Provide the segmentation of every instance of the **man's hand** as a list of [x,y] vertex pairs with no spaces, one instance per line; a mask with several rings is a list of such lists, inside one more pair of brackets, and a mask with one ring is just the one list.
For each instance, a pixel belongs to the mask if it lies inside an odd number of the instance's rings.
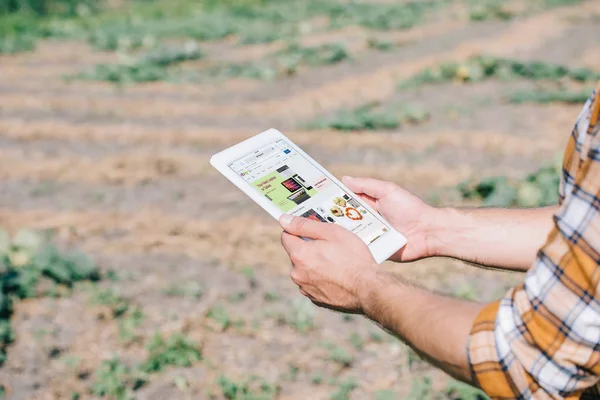
[[390,222],[392,226],[408,239],[408,244],[392,256],[390,260],[398,262],[412,261],[435,255],[433,247],[429,239],[439,210],[428,205],[419,198],[406,190],[393,183],[369,178],[359,178],[343,177],[342,181],[351,190],[358,195]]
[[[320,306],[349,313],[361,313],[393,332],[425,358],[454,376],[467,382],[471,379],[466,350],[467,338],[473,321],[481,308],[478,304],[442,297],[408,285],[378,268],[367,246],[354,234],[339,226],[284,214],[279,221],[285,231],[282,235],[282,242],[293,263],[291,278],[299,287],[301,293]],[[300,237],[314,239],[305,242]]]
[[[291,275],[292,280],[299,286],[300,292],[316,304],[328,308],[349,313],[362,313],[362,306],[360,297],[361,287],[374,279],[376,263],[367,247],[362,240],[349,231],[337,225],[320,222],[304,218],[284,215],[280,218],[280,223],[284,230],[281,241],[293,264]],[[311,241],[304,241],[300,237],[314,239]]]

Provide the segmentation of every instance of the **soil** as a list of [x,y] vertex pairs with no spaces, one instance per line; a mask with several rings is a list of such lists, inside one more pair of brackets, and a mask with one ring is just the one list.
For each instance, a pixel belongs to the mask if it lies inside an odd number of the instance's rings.
[[[476,52],[561,63],[572,67],[591,66],[600,24],[575,18],[600,13],[597,2],[552,10],[506,22],[458,23],[451,19],[392,35],[407,44],[386,53],[357,45],[368,37],[362,29],[347,29],[332,33],[336,41],[351,43],[358,53],[352,60],[338,65],[302,69],[297,76],[267,83],[240,79],[194,84],[155,83],[117,88],[107,84],[63,80],[63,76],[112,58],[82,44],[47,41],[34,53],[0,57],[0,225],[13,232],[23,227],[56,230],[59,242],[88,251],[104,271],[115,271],[119,279],[100,281],[99,287],[115,289],[142,309],[147,318],[136,331],[138,338],[128,343],[119,338],[118,322],[91,300],[93,289],[87,285],[78,286],[70,296],[27,300],[17,305],[12,321],[17,340],[8,348],[8,360],[0,370],[0,382],[8,388],[7,399],[69,399],[75,391],[87,399],[99,364],[116,353],[132,363],[145,358],[144,341],[155,333],[184,332],[201,344],[205,361],[190,368],[172,368],[151,377],[150,382],[136,393],[139,399],[223,398],[216,381],[221,374],[240,381],[254,374],[281,387],[279,399],[327,399],[337,388],[328,380],[354,377],[359,385],[349,398],[370,400],[378,390],[391,389],[401,398],[409,393],[413,380],[428,374],[438,387],[448,378],[414,357],[406,346],[365,319],[324,311],[304,302],[288,276],[290,263],[279,243],[280,228],[266,214],[208,165],[210,155],[262,130],[276,126],[337,175],[371,176],[391,180],[428,199],[468,178],[500,174],[521,177],[553,161],[560,155],[580,107],[571,105],[512,105],[505,96],[515,89],[534,89],[528,82],[451,83],[398,92],[395,85],[401,79],[443,60],[463,60]],[[444,293],[455,294],[467,285],[477,301],[495,300],[524,276],[481,269],[441,257],[405,265],[383,265],[409,280]],[[312,120],[371,101],[420,106],[432,115],[427,122],[390,131],[345,133],[330,130],[310,131],[306,127]],[[223,60],[248,60],[264,53],[267,45],[235,46],[226,43],[209,48]],[[233,318],[245,324],[221,330],[205,317],[207,309],[221,303]],[[314,325],[304,333],[285,320],[300,306],[314,312]],[[354,357],[350,367],[329,360],[327,342],[343,347]],[[184,287],[192,282],[203,288],[201,297],[167,295],[169,287]],[[311,44],[328,41],[322,31],[304,39]],[[348,339],[353,333],[362,339],[362,345],[355,349]],[[181,376],[188,384],[183,391],[174,384]],[[321,385],[313,384],[315,373],[326,377]],[[248,268],[256,277],[248,279]]]

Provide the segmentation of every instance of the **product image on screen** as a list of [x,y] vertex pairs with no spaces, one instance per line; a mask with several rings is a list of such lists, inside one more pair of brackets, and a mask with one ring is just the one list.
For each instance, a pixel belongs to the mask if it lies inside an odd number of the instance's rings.
[[311,219],[325,223],[334,223],[342,226],[359,236],[365,243],[370,244],[390,230],[381,219],[367,210],[355,199],[327,177],[320,169],[292,147],[284,140],[278,140],[232,162],[229,166],[250,185],[277,206],[282,212]]

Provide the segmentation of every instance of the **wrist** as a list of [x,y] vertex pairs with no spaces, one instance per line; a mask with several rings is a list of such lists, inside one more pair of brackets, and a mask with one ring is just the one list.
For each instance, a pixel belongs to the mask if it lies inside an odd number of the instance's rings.
[[389,272],[374,269],[363,276],[359,283],[358,290],[358,296],[361,313],[370,319],[377,322],[381,323],[378,308],[379,301],[378,300],[386,291],[388,286],[397,280],[397,278]]
[[451,244],[449,239],[456,235],[459,226],[460,226],[463,215],[457,209],[451,208],[435,208],[429,222],[429,228],[427,232],[427,257],[444,256],[452,256],[453,245]]

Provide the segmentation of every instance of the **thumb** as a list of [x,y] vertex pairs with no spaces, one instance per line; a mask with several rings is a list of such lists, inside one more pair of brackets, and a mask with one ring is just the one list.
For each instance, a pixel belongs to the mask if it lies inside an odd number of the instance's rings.
[[370,178],[354,178],[345,176],[341,179],[345,185],[356,194],[365,194],[377,200],[383,198],[392,191],[396,187],[394,183],[391,182],[378,180]]
[[280,224],[285,231],[293,235],[313,239],[323,239],[331,235],[331,231],[336,227],[332,224],[325,223],[302,217],[295,217],[284,213],[279,220]]

